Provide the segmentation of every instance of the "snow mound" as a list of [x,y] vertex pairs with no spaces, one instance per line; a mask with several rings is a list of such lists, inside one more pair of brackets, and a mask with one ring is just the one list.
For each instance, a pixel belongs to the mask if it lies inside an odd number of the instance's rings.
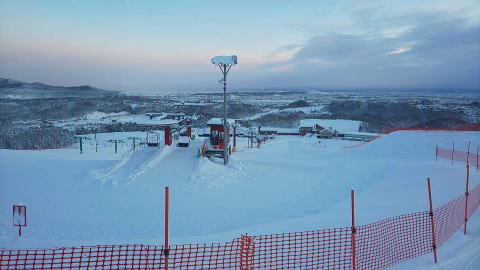
[[206,158],[202,158],[198,164],[196,169],[191,176],[189,189],[192,191],[206,191],[217,190],[225,187],[231,184],[242,182],[248,179],[249,174],[246,162],[238,160],[231,159],[227,166],[217,163]]
[[94,170],[90,172],[90,179],[94,181],[99,181],[102,183],[111,182],[112,186],[116,188],[119,187],[127,186],[140,179],[148,172],[152,169],[157,166],[168,156],[175,150],[175,147],[164,147],[160,148],[148,148],[142,149],[124,157],[111,167],[103,169]]

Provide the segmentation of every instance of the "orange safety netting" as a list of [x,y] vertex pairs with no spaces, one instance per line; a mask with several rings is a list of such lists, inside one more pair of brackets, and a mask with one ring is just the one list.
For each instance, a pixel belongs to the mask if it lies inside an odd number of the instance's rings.
[[[294,269],[353,269],[355,264],[355,269],[383,269],[392,265],[433,251],[435,247],[441,246],[464,224],[466,196],[465,194],[433,210],[436,244],[433,240],[430,213],[426,211],[393,217],[373,223],[352,228],[348,227],[304,232],[251,236],[244,235],[227,243],[173,245],[167,249],[163,246],[135,245],[106,245],[73,247],[50,249],[0,249],[0,270],[15,269],[176,269],[194,270],[207,269],[211,270],[224,269],[275,269],[279,270]],[[480,184],[468,192],[467,217],[471,216],[480,205]]]
[[358,269],[382,269],[397,263],[432,251],[432,244],[431,225],[428,213],[427,211],[394,217],[370,224],[357,227],[357,263]]
[[244,269],[280,269],[284,270],[289,269],[293,270],[300,269],[351,269],[352,261],[352,255],[351,228],[336,228],[323,230],[292,233],[279,234],[256,236],[250,237],[252,244],[250,244],[251,262],[250,266]]
[[467,164],[471,164],[477,167],[478,167],[479,161],[479,153],[471,153],[462,151],[445,149],[438,147],[436,149],[436,156],[441,158],[448,159],[452,160],[452,162],[455,161],[462,162]]

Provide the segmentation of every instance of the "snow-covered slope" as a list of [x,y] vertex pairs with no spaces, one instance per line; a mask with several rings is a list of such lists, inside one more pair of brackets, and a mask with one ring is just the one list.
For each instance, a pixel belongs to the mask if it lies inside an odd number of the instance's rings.
[[[480,132],[414,132],[402,131],[389,134],[360,147],[345,149],[347,142],[339,140],[325,140],[320,143],[313,137],[281,136],[257,149],[244,148],[246,141],[239,139],[240,152],[234,153],[227,167],[204,158],[195,157],[202,141],[193,141],[189,148],[164,147],[160,148],[143,148],[121,159],[105,155],[100,159],[89,153],[79,155],[77,149],[39,151],[22,151],[0,150],[0,206],[1,247],[45,247],[88,244],[136,243],[160,244],[163,240],[163,187],[171,186],[171,240],[173,244],[199,242],[226,241],[245,233],[254,235],[349,226],[349,191],[354,188],[357,193],[357,223],[361,225],[388,217],[427,209],[426,177],[432,177],[434,208],[464,193],[465,166],[461,164],[451,165],[449,161],[441,160],[435,163],[435,145],[447,147],[454,140],[458,149],[466,148],[470,140],[476,148]],[[15,228],[11,224],[11,205],[20,201],[27,205],[29,225],[24,231],[24,237],[18,239]],[[480,215],[472,216],[472,232],[480,233]],[[471,185],[479,184],[479,174],[472,170]],[[478,246],[472,256],[480,252]]]

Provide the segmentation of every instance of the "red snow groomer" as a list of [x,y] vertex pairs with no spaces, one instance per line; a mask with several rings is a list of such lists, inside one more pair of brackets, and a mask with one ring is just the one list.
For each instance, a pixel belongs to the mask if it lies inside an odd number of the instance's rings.
[[[226,148],[228,149],[228,153],[231,154],[230,133],[230,128],[234,123],[235,121],[231,119],[227,119],[227,128],[225,132],[222,118],[211,118],[207,123],[210,130],[210,135],[204,144],[203,155],[212,156],[223,157],[223,149]],[[224,138],[226,138],[226,143],[224,143]]]

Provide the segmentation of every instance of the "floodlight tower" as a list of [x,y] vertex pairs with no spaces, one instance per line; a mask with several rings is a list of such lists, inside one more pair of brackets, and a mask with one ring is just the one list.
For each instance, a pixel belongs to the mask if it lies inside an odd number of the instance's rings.
[[224,142],[223,155],[224,161],[224,165],[228,165],[228,151],[227,147],[229,138],[227,138],[227,130],[228,126],[227,119],[227,100],[226,89],[227,75],[229,71],[233,65],[237,64],[237,55],[231,56],[216,56],[211,59],[212,64],[218,66],[224,77],[219,81],[223,85],[224,95],[224,114],[223,118],[224,138],[223,137]]

